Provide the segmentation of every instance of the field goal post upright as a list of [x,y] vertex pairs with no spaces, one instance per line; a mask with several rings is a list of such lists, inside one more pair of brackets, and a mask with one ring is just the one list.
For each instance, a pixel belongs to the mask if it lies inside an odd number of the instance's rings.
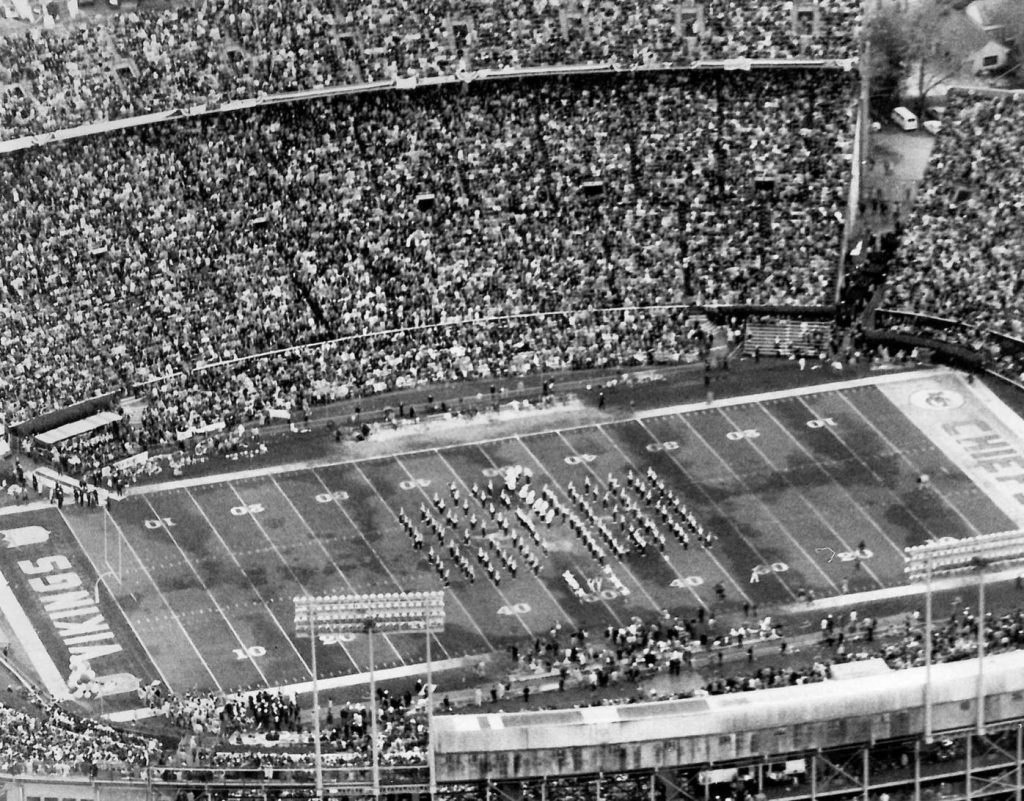
[[910,580],[926,579],[926,606],[925,639],[926,677],[924,691],[925,721],[925,742],[932,742],[932,693],[931,689],[932,583],[934,577],[971,572],[976,573],[978,588],[978,639],[977,648],[978,670],[976,684],[977,723],[976,730],[979,735],[984,735],[986,730],[984,703],[984,678],[985,602],[984,585],[986,568],[1024,562],[1024,530],[1014,530],[963,538],[942,538],[919,545],[905,548],[905,572]]
[[[111,576],[116,577],[119,587],[124,582],[124,576],[123,563],[124,537],[123,533],[113,520],[109,508],[109,497],[101,503],[103,515],[103,558],[105,571],[97,576],[96,585],[94,589],[94,596],[98,602],[100,585],[106,577]],[[111,536],[116,540],[116,550],[111,548]],[[112,563],[111,558],[116,558],[116,566]],[[109,584],[106,589],[110,590]]]
[[316,638],[321,635],[355,633],[366,633],[369,639],[369,654],[372,792],[375,799],[380,797],[379,752],[373,637],[375,633],[390,634],[423,633],[426,639],[426,654],[427,760],[430,797],[436,796],[433,732],[433,698],[431,636],[445,629],[444,591],[422,591],[409,593],[392,593],[315,596],[299,596],[294,598],[296,636],[310,638],[311,655],[314,722],[316,797],[320,801],[324,798],[322,759],[320,748],[320,720],[316,655]]

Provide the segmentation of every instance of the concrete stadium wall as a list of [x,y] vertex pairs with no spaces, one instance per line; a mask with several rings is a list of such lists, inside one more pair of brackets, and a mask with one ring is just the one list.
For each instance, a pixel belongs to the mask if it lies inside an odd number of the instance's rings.
[[[922,735],[925,727],[925,669],[919,668],[862,678],[671,702],[511,715],[452,716],[435,718],[436,769],[438,782],[461,782],[641,770],[722,762]],[[977,659],[933,666],[932,673],[932,728],[937,731],[967,728],[977,722]],[[984,669],[984,719],[990,723],[1024,719],[1024,652],[986,657]]]

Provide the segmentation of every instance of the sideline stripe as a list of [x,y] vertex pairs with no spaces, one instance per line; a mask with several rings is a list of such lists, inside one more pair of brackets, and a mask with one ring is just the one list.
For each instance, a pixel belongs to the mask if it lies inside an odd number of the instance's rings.
[[0,571],[0,609],[18,638],[45,689],[57,700],[65,700],[71,697],[67,684],[35,630],[23,608],[2,573]]
[[[385,681],[426,675],[426,662],[379,669],[374,671],[375,681]],[[328,678],[321,678],[318,682],[318,693],[346,687],[368,684],[370,680],[370,672],[365,672]],[[484,654],[470,655],[431,662],[431,669],[433,673],[469,666],[490,658],[494,653],[490,652]],[[102,717],[113,722],[128,722],[160,716],[159,710],[148,708],[138,708],[107,713]],[[302,694],[312,692],[313,684],[311,680],[299,683],[261,688],[271,693],[292,694]],[[231,695],[245,696],[244,690]]]
[[53,504],[46,500],[36,500],[34,501],[26,502],[0,507],[0,515],[8,515],[40,511],[51,508],[56,508],[55,504]]
[[633,415],[633,419],[645,419],[711,409],[715,409],[816,394],[820,394],[882,384],[898,383],[913,379],[918,380],[957,373],[946,366],[923,370],[913,369],[899,372],[780,390],[710,401],[703,401],[637,412]]
[[[349,458],[329,456],[318,459],[262,467],[201,477],[185,478],[127,488],[122,495],[126,497],[269,476],[377,460],[382,458],[432,453],[439,448],[434,445],[424,447],[381,452],[377,446],[402,436],[410,437],[436,433],[441,430],[457,428],[461,432],[475,427],[487,432],[496,425],[510,423],[526,417],[531,419],[571,415],[577,420],[587,409],[579,400],[572,400],[562,405],[547,409],[535,409],[515,411],[507,410],[496,413],[488,413],[468,422],[456,418],[442,421],[426,421],[414,424],[389,437],[387,430],[380,432],[363,445],[377,451],[369,455],[355,455]],[[501,437],[453,443],[441,448],[449,448],[510,439],[518,432],[514,431]],[[557,428],[539,432],[548,433],[569,429]]]
[[[902,584],[858,593],[842,594],[821,598],[809,603],[794,603],[784,606],[781,611],[792,613],[811,610],[833,609],[895,598],[925,596],[927,592],[927,585],[924,581],[908,584]],[[974,589],[978,584],[976,574],[968,572],[948,577],[932,578],[932,593],[960,589]],[[1000,583],[1016,579],[1024,575],[1024,565],[1018,565],[998,571],[984,573],[984,585]]]
[[[690,412],[800,396],[832,392],[846,389],[900,382],[912,378],[921,378],[954,373],[950,368],[938,367],[923,370],[914,368],[880,375],[741,396],[708,402],[704,401],[643,411],[616,418],[603,414],[599,418],[577,425],[510,433],[500,436],[439,446],[431,446],[343,459],[328,456],[322,459],[269,466],[201,477],[186,478],[126,488],[123,497],[128,497],[262,477],[376,460],[386,456],[398,457],[435,452],[465,446],[472,447],[512,440],[519,436],[554,434],[596,427],[601,424],[622,420],[642,420]],[[548,413],[573,411],[575,407],[578,415],[587,414],[588,408],[577,402],[578,409],[572,403],[550,410],[531,410],[528,415],[532,418]],[[485,420],[468,423],[458,423],[460,430],[474,425],[486,429],[512,418],[501,419],[498,415],[489,415]],[[418,424],[404,434],[426,434],[431,424]],[[369,440],[371,448],[375,441]]]

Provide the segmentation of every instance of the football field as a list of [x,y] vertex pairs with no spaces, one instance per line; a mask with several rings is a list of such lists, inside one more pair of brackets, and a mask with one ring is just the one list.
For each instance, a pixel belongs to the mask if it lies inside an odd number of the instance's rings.
[[[389,456],[176,482],[139,489],[106,511],[64,506],[3,515],[3,530],[46,530],[48,537],[11,545],[2,552],[2,575],[39,639],[33,650],[64,674],[70,653],[87,655],[95,672],[162,680],[174,691],[304,686],[311,678],[309,643],[293,636],[293,596],[440,589],[447,569],[447,629],[434,640],[432,657],[442,665],[530,640],[555,626],[596,630],[639,616],[647,621],[663,611],[692,618],[699,606],[725,616],[747,604],[778,611],[810,592],[820,597],[903,584],[903,549],[935,537],[960,538],[1022,527],[1024,506],[1011,467],[991,469],[992,455],[1024,454],[1021,422],[986,389],[948,371],[929,371],[644,413],[599,424],[445,445]],[[316,655],[325,686],[360,680],[371,664],[365,635],[327,635]],[[375,637],[375,667],[400,669],[424,661],[423,636],[395,635]],[[684,508],[713,540],[708,548],[686,530]],[[79,592],[62,605],[52,603],[57,590]],[[500,581],[487,577],[483,553]]]

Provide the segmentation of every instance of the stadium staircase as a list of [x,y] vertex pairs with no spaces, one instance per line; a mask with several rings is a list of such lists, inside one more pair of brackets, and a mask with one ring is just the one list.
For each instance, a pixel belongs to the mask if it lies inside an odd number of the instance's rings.
[[816,351],[819,345],[827,343],[831,335],[833,325],[831,321],[785,321],[778,323],[747,323],[746,334],[743,345],[745,354],[753,354],[756,350],[763,356],[776,355],[788,357],[799,351],[805,353]]
[[147,404],[145,397],[127,397],[122,399],[120,404],[125,418],[129,421],[132,426],[136,428],[141,425],[142,416]]

